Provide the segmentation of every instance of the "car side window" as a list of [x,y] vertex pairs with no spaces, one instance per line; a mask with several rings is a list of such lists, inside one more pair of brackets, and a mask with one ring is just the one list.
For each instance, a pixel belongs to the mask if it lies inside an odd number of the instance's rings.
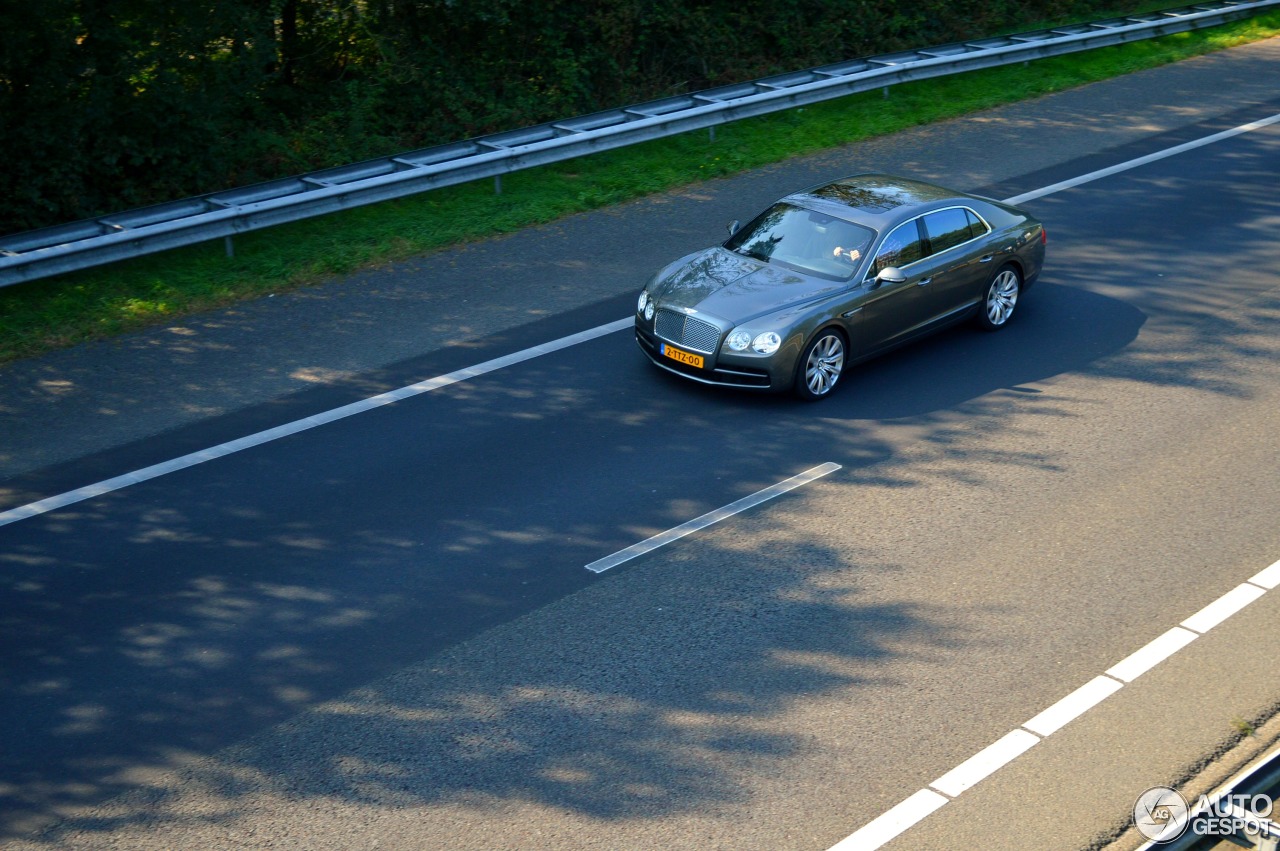
[[902,267],[922,259],[924,255],[924,245],[919,228],[919,219],[915,219],[894,229],[884,240],[878,249],[870,274],[875,275],[885,268],[893,266]]
[[990,231],[990,227],[972,210],[965,208],[966,215],[970,223],[971,232],[974,237],[979,237],[985,235]]
[[924,217],[924,223],[932,253],[939,253],[964,243],[985,232],[985,228],[977,230],[973,228],[975,216],[965,208],[955,207],[931,213]]

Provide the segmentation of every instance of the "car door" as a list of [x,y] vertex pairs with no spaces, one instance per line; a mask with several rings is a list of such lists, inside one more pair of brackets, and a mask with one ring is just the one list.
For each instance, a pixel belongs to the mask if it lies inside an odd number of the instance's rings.
[[[929,322],[934,309],[929,288],[932,276],[926,260],[926,241],[918,217],[896,227],[887,234],[877,247],[864,284],[868,291],[862,308],[859,326],[859,354],[868,354],[903,342]],[[900,269],[906,277],[900,282],[876,282],[875,277],[888,266]]]
[[979,298],[994,255],[987,247],[984,238],[990,229],[979,216],[967,207],[957,206],[931,212],[922,217],[922,228],[930,261],[931,281],[927,288],[927,299],[932,320],[942,322],[956,312],[973,304]]

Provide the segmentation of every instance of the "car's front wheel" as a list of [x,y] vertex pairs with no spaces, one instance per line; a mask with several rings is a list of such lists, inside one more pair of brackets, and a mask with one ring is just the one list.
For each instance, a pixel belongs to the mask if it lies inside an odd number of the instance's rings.
[[977,323],[983,330],[994,331],[1004,327],[1012,318],[1020,295],[1022,280],[1017,268],[1011,265],[1006,265],[999,269],[985,289],[980,310],[977,316]]
[[809,401],[815,401],[826,397],[835,389],[844,369],[846,358],[846,344],[842,335],[834,329],[827,329],[818,333],[805,348],[799,362],[795,391],[800,398]]

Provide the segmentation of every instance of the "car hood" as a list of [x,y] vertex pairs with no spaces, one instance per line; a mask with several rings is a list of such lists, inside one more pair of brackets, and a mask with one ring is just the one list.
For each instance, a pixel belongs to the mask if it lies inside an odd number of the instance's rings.
[[848,282],[832,281],[802,274],[779,266],[766,264],[716,247],[697,254],[663,272],[650,290],[660,307],[696,309],[699,313],[708,313],[729,322],[740,323],[805,300],[847,288]]

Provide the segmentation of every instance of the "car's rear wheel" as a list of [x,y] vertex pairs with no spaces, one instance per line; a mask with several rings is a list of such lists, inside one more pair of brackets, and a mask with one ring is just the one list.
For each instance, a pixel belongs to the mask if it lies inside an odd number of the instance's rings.
[[800,398],[810,402],[824,398],[834,391],[843,372],[846,360],[846,342],[838,331],[829,328],[818,333],[807,345],[799,361],[795,391]]
[[1005,326],[1012,319],[1020,294],[1022,282],[1020,273],[1014,265],[1007,265],[1000,268],[988,284],[984,292],[981,308],[977,316],[977,323],[983,330],[994,331]]

